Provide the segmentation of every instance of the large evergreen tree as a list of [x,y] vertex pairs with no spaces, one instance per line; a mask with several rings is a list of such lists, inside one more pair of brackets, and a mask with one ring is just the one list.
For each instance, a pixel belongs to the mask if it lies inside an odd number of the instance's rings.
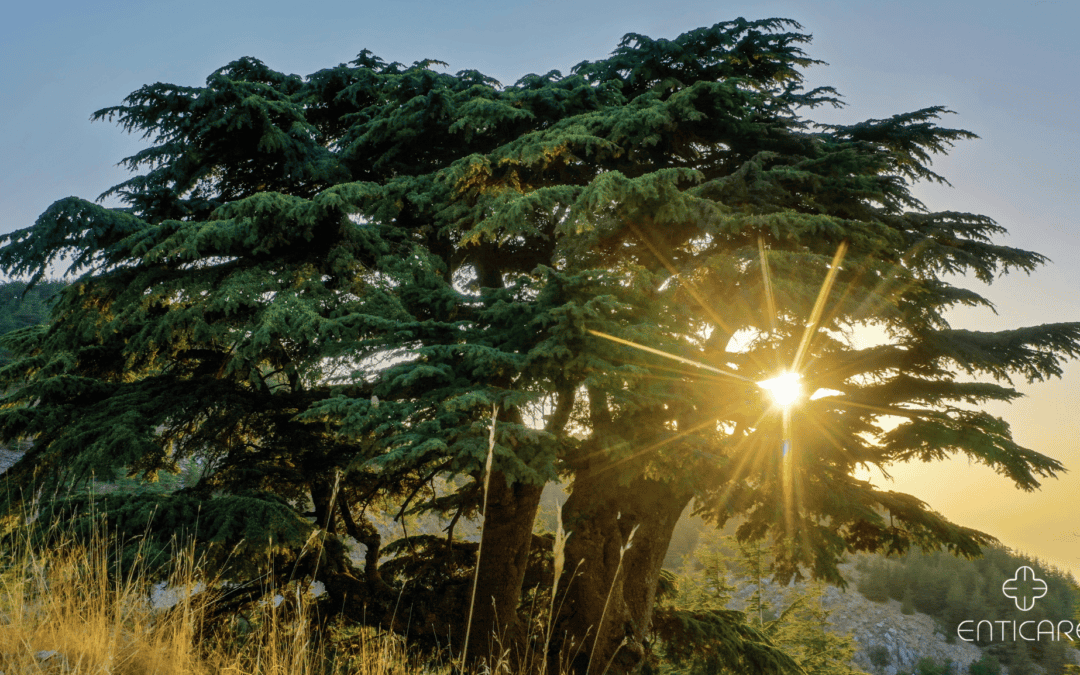
[[[56,202],[32,227],[5,236],[0,269],[38,281],[58,255],[69,254],[77,281],[64,291],[48,328],[26,328],[5,340],[23,359],[0,372],[4,386],[19,383],[0,416],[0,436],[37,439],[11,476],[28,483],[36,473],[67,482],[122,466],[150,477],[196,455],[211,465],[199,484],[169,496],[115,497],[105,505],[118,527],[162,537],[199,522],[198,540],[230,578],[246,579],[270,564],[281,578],[321,579],[329,592],[328,610],[391,627],[397,599],[412,606],[410,634],[462,644],[475,564],[478,591],[467,650],[477,659],[492,653],[492,634],[517,656],[530,649],[518,609],[536,540],[531,532],[543,484],[562,475],[573,487],[562,516],[570,532],[550,659],[576,654],[575,671],[629,670],[641,660],[662,562],[676,519],[690,501],[718,524],[741,515],[740,539],[771,541],[774,574],[839,580],[835,562],[845,551],[944,546],[970,556],[991,538],[946,521],[918,500],[853,478],[855,468],[967,453],[1029,490],[1062,469],[1057,461],[1013,443],[1007,424],[973,405],[1018,397],[1009,377],[1044,380],[1080,351],[1080,324],[1048,325],[990,334],[951,329],[945,313],[956,304],[989,306],[980,295],[950,282],[965,273],[985,282],[1008,270],[1032,271],[1043,257],[993,243],[1003,229],[984,215],[927,212],[909,191],[914,180],[944,181],[929,168],[930,156],[973,134],[935,125],[945,110],[935,107],[853,125],[817,125],[804,116],[819,105],[838,105],[835,91],[801,88],[807,37],[793,21],[739,19],[661,41],[629,34],[609,58],[503,85],[475,71],[441,74],[429,59],[407,67],[363,52],[355,61],[303,77],[278,73],[251,57],[229,63],[198,88],[154,83],[95,115],[146,135],[153,145],[124,161],[136,176],[107,192],[128,205],[114,210],[74,197]],[[484,468],[492,426],[494,452],[479,563],[474,545],[428,537],[384,548],[364,512],[395,496],[409,509],[473,517],[484,500]],[[787,370],[798,372],[807,391],[834,391],[782,411],[756,383]],[[850,331],[870,324],[889,338],[878,347],[855,348]],[[346,534],[368,546],[365,569],[354,568],[342,545]],[[463,477],[450,495],[430,489],[435,477]],[[77,513],[85,504],[74,498],[56,506]],[[260,592],[241,586],[236,604]],[[678,363],[626,342],[682,358]]]

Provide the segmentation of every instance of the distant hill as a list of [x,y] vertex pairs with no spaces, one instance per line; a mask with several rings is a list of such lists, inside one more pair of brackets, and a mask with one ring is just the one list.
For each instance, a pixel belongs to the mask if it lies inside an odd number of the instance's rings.
[[1008,667],[1011,675],[1037,672],[1034,665],[1046,673],[1061,673],[1067,663],[1076,663],[1080,638],[1076,633],[1080,607],[1080,589],[1072,575],[1024,554],[1001,547],[989,547],[978,559],[966,560],[941,552],[926,554],[915,552],[895,557],[861,556],[856,563],[858,593],[870,601],[897,605],[903,614],[922,613],[932,618],[949,643],[963,642],[958,635],[968,639]]

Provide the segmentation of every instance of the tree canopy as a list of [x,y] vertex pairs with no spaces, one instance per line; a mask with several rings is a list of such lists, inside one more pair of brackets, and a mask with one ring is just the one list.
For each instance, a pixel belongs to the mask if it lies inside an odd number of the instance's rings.
[[[124,466],[149,478],[195,456],[210,466],[198,484],[171,495],[108,498],[105,510],[122,530],[164,537],[181,530],[194,534],[229,580],[245,581],[264,571],[325,583],[330,613],[404,630],[397,602],[413,607],[410,635],[461,646],[471,616],[468,651],[475,659],[491,654],[494,634],[519,654],[532,649],[518,607],[529,594],[551,592],[550,542],[531,532],[543,484],[562,477],[572,488],[561,515],[570,533],[549,660],[588,674],[591,659],[624,672],[641,662],[663,558],[675,521],[689,503],[719,525],[740,517],[740,540],[769,540],[777,579],[810,576],[840,583],[836,562],[847,551],[937,548],[972,556],[992,537],[949,522],[917,499],[855,478],[855,469],[965,454],[1031,491],[1063,469],[1058,461],[1014,443],[1007,423],[978,405],[1017,398],[1011,379],[1060,377],[1063,360],[1080,354],[1080,324],[1045,325],[992,333],[953,329],[946,312],[957,305],[992,307],[982,295],[955,283],[966,275],[985,282],[1010,271],[1033,272],[1046,258],[996,243],[1004,228],[981,214],[928,211],[909,191],[916,180],[945,181],[930,168],[932,157],[974,134],[936,124],[947,111],[935,106],[851,125],[815,124],[812,110],[841,103],[832,88],[804,89],[802,70],[819,63],[801,49],[811,39],[795,21],[737,19],[662,40],[628,34],[608,58],[503,84],[475,71],[439,72],[440,62],[387,63],[365,50],[352,62],[300,77],[243,57],[210,74],[203,87],[151,84],[92,116],[144,135],[150,146],[122,162],[135,176],[105,193],[127,205],[111,209],[73,196],[54,203],[33,226],[3,237],[0,270],[38,282],[55,259],[66,254],[75,282],[63,290],[48,326],[17,331],[3,340],[21,359],[0,373],[10,392],[0,413],[0,437],[34,437],[36,446],[9,473],[23,484],[37,474],[74,482]],[[414,538],[384,546],[365,514],[391,500],[404,512],[434,510],[451,519],[446,539]],[[757,383],[795,371],[809,396],[782,410]],[[732,640],[731,663],[768,671],[792,666]],[[453,523],[476,514],[487,503],[480,547],[453,539]],[[852,331],[869,325],[885,336],[877,346],[857,347]],[[359,570],[346,555],[349,538],[366,545],[366,562]],[[75,497],[57,506],[80,514],[87,504]],[[432,488],[438,478],[452,478],[450,492]],[[475,568],[479,597],[469,613]],[[238,604],[259,593],[244,586]]]

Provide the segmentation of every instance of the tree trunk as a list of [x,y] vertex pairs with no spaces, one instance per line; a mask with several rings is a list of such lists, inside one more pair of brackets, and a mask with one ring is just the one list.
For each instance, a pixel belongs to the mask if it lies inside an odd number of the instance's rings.
[[509,648],[511,659],[518,661],[525,656],[527,627],[518,615],[522,585],[528,561],[534,523],[543,487],[519,482],[508,486],[504,473],[495,470],[491,477],[482,537],[474,607],[469,635],[468,654],[470,662],[495,659]]
[[312,478],[310,485],[310,492],[315,514],[315,526],[324,529],[331,534],[337,534],[337,519],[332,511],[335,500],[340,496],[335,493],[335,485],[333,481],[322,477]]
[[[642,467],[633,461],[616,468],[602,465],[579,472],[563,510],[563,525],[570,534],[566,544],[566,569],[558,587],[566,594],[553,631],[552,648],[549,653],[549,673],[558,673],[569,663],[571,671],[580,675],[601,675],[607,670],[627,673],[639,665],[645,653],[644,640],[650,625],[659,576],[675,524],[692,495],[667,483],[642,477]],[[633,540],[619,558],[632,532]]]

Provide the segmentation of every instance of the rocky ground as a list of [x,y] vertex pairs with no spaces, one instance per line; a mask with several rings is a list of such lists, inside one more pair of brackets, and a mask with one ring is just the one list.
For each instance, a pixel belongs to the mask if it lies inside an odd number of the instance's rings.
[[[867,672],[888,675],[913,671],[919,660],[927,656],[938,662],[949,661],[960,666],[959,673],[966,673],[969,665],[981,658],[981,650],[974,645],[957,640],[956,644],[946,644],[946,637],[931,617],[919,613],[904,615],[901,611],[901,603],[894,600],[884,603],[876,603],[865,598],[854,588],[858,575],[853,564],[842,565],[843,576],[851,582],[847,590],[843,591],[833,586],[826,587],[822,599],[822,606],[831,612],[832,632],[853,637],[858,649],[852,665]],[[765,584],[764,597],[771,606],[778,609],[785,607],[798,595],[809,590],[806,584],[800,583],[785,587],[769,584]],[[737,591],[729,606],[736,609],[743,609],[754,591],[754,584],[745,579],[736,583]],[[884,645],[888,651],[891,663],[882,670],[875,668],[869,659],[869,650],[876,645]]]

